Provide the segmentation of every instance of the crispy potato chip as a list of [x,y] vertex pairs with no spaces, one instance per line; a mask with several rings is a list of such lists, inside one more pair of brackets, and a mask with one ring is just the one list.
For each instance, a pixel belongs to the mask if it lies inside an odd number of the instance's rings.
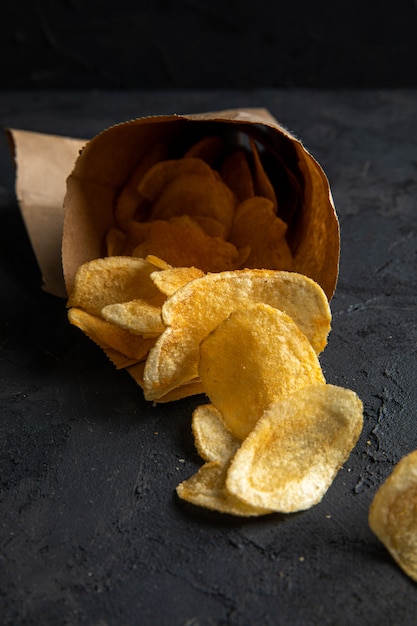
[[167,296],[171,296],[176,291],[192,280],[204,276],[204,272],[198,268],[192,267],[177,267],[159,271],[157,271],[151,274],[151,278],[160,291]]
[[253,430],[243,442],[233,458],[227,474],[226,488],[244,502],[253,506],[266,507],[278,512],[289,513],[307,509],[320,501],[328,489],[359,438],[363,422],[362,403],[353,391],[330,385],[318,385],[302,388],[278,403],[273,404],[261,417]]
[[158,199],[154,201],[150,215],[150,220],[169,220],[174,217],[183,215],[208,217],[216,220],[225,225],[228,230],[232,223],[236,205],[236,199],[233,193],[220,178],[210,178],[206,175],[187,173],[176,177],[166,185]]
[[218,325],[200,344],[200,354],[199,373],[203,388],[210,401],[220,412],[227,427],[236,438],[243,440],[253,428],[260,417],[270,404],[281,400],[295,391],[308,385],[319,383],[325,385],[325,380],[316,354],[307,338],[294,321],[285,313],[266,304],[258,303],[232,312],[229,317]]
[[369,510],[369,524],[371,529],[382,543],[402,570],[417,583],[417,451],[413,451],[401,459],[394,468],[392,472],[379,488],[374,497]]
[[293,267],[293,259],[291,251],[285,237],[287,226],[274,212],[274,208],[271,200],[259,196],[255,196],[239,204],[228,240],[240,249],[246,246],[250,247],[250,253],[245,260],[245,267],[250,268],[264,268],[286,270],[291,271]]
[[255,516],[264,515],[271,512],[262,508],[254,507],[243,502],[228,492],[225,488],[225,481],[227,468],[217,461],[213,461],[203,465],[193,476],[179,484],[176,489],[177,493],[180,498],[197,506],[201,506],[205,508],[223,513],[242,516]]
[[145,359],[150,349],[155,344],[155,339],[149,338],[145,338],[139,335],[135,335],[128,331],[78,308],[74,307],[69,309],[68,316],[70,323],[82,330],[89,338],[103,348],[110,348],[134,361],[140,361]]
[[213,166],[220,156],[224,147],[224,141],[221,137],[213,135],[214,136],[205,136],[190,147],[185,153],[183,158],[200,158],[211,166]]
[[[175,389],[164,396],[158,401],[161,403],[166,403],[179,400],[191,396],[203,393],[200,380],[195,380]],[[139,386],[143,388],[143,376],[145,364],[144,360],[139,362],[132,362],[127,364],[126,367],[127,371]]]
[[122,303],[114,303],[103,308],[101,314],[104,319],[135,334],[151,336],[159,336],[165,328],[161,315],[161,306],[140,299],[137,299]]
[[194,438],[194,443],[199,454],[204,461],[217,461],[224,465],[228,464],[240,445],[240,441],[234,437],[226,427],[219,411],[211,404],[205,404],[197,407],[194,411],[192,417],[192,430]]
[[229,229],[226,225],[222,223],[219,220],[203,215],[184,216],[186,215],[173,218],[171,218],[170,222],[177,223],[185,222],[184,218],[188,219],[190,223],[197,227],[208,235],[212,237],[221,237],[222,239],[226,239]]
[[188,228],[192,228],[196,229],[201,233],[205,233],[204,229],[202,228],[194,217],[189,215],[184,214],[182,215],[174,216],[168,220],[169,223],[174,224]]
[[149,255],[155,255],[163,258],[171,265],[180,267],[193,266],[198,268],[205,272],[216,272],[226,269],[236,269],[240,254],[234,245],[218,237],[211,237],[193,227],[188,227],[171,223],[164,220],[157,220],[150,223],[150,234],[147,240],[135,248],[133,252],[134,256],[143,258]]
[[184,384],[172,390],[166,394],[158,398],[158,403],[166,403],[179,400],[188,397],[204,393],[203,392],[201,382],[197,379]]
[[[133,367],[139,363],[136,359],[131,359],[127,357],[118,351],[104,345],[99,345],[108,358],[110,360],[117,370],[126,369],[127,371],[129,367]],[[144,364],[144,360],[139,361]]]
[[155,144],[146,152],[134,169],[125,185],[123,187],[117,199],[115,207],[115,219],[120,228],[124,228],[126,224],[135,217],[138,210],[143,203],[144,199],[138,191],[139,184],[147,171],[155,164],[166,158],[167,154],[167,147],[163,142]]
[[151,223],[146,221],[141,221],[131,220],[125,224],[124,228],[125,238],[125,242],[123,250],[123,255],[129,256],[133,256],[134,249],[140,244],[144,242],[149,238],[151,229]]
[[257,145],[254,139],[250,136],[250,143],[253,155],[254,163],[254,182],[255,194],[261,196],[265,197],[271,200],[273,204],[275,213],[277,213],[278,204],[276,194],[273,186],[267,174],[266,173],[262,163]]
[[192,281],[177,290],[164,304],[162,308],[163,322],[167,327],[149,354],[145,371],[145,397],[155,400],[177,386],[198,377],[199,347],[200,341],[235,309],[247,306],[255,302],[264,302],[285,312],[292,317],[306,335],[317,353],[324,349],[330,329],[331,314],[328,301],[320,286],[307,277],[294,273],[269,270],[242,270],[208,275]]
[[144,259],[121,256],[95,259],[80,266],[76,274],[73,290],[69,297],[67,306],[82,308],[94,315],[101,315],[101,310],[109,304],[120,303],[136,299],[151,300],[159,295],[159,291],[154,283],[149,277],[158,268]]
[[207,180],[213,182],[219,178],[213,169],[204,161],[198,158],[183,158],[181,159],[173,159],[161,161],[149,169],[138,185],[138,192],[149,201],[154,202],[159,198],[169,183],[178,178],[189,174],[201,176]]
[[110,228],[106,234],[106,256],[118,256],[123,255],[126,248],[126,234],[121,230],[117,228]]
[[220,172],[222,178],[226,184],[234,193],[239,203],[255,195],[253,179],[251,171],[245,151],[242,147],[232,151],[224,160],[221,167]]
[[[147,255],[145,258],[146,261],[152,264],[159,270],[159,269],[164,270],[172,269],[172,266],[164,260],[154,255]],[[152,276],[154,274],[151,274],[151,278]]]

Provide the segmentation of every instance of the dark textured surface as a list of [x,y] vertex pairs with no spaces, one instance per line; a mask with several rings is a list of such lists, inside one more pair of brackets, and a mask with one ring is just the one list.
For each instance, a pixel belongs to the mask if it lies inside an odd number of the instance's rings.
[[233,106],[264,106],[301,138],[329,175],[341,223],[342,247],[340,282],[333,302],[333,329],[321,360],[328,381],[354,389],[365,402],[365,424],[360,441],[322,502],[311,510],[287,517],[273,516],[255,520],[233,519],[184,506],[173,494],[178,482],[193,473],[198,463],[190,433],[190,413],[201,397],[159,407],[149,405],[128,375],[115,371],[94,345],[67,323],[64,303],[42,292],[40,276],[13,195],[13,170],[3,138],[0,153],[0,601],[1,625],[188,626],[315,626],[415,626],[417,612],[416,585],[404,576],[367,527],[368,506],[377,487],[403,455],[417,447],[416,417],[417,263],[417,95],[416,91],[258,92],[85,93],[3,94],[0,98],[0,125],[89,137],[110,124],[144,114],[201,111]]
[[2,36],[0,40],[0,55],[2,66],[1,88],[153,88],[186,88],[333,87],[417,87],[417,5],[415,0],[331,0],[294,0],[287,2],[272,0],[124,0],[117,2],[90,0],[2,0]]

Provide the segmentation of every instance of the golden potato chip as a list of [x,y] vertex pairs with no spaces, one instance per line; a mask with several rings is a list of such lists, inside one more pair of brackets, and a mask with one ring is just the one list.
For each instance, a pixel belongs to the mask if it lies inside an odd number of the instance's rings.
[[205,233],[204,230],[193,216],[182,214],[183,215],[174,216],[168,220],[169,223],[185,227],[190,229],[191,228],[197,229],[201,233]]
[[250,136],[250,141],[254,162],[254,186],[256,195],[265,197],[271,200],[273,204],[275,213],[277,213],[278,204],[276,194],[273,186],[263,166],[257,145],[254,139]]
[[107,231],[105,240],[106,246],[106,256],[118,256],[123,255],[126,247],[126,234],[121,230],[117,228],[111,228]]
[[224,239],[227,237],[229,229],[225,224],[214,218],[203,215],[195,215],[191,216],[181,216],[178,218],[173,218],[169,221],[179,223],[182,218],[187,217],[197,226],[202,230],[208,235],[212,237],[220,237]]
[[177,386],[198,377],[199,347],[200,341],[235,309],[247,306],[256,302],[264,302],[285,312],[292,317],[306,335],[317,353],[324,349],[330,329],[331,314],[327,298],[318,284],[306,277],[295,273],[269,270],[240,270],[207,275],[193,280],[176,291],[164,304],[162,308],[163,321],[167,328],[159,338],[148,356],[145,372],[145,396],[149,399],[155,400]]
[[151,223],[147,221],[141,221],[131,220],[125,224],[124,228],[125,238],[125,242],[123,250],[123,255],[129,256],[133,256],[133,252],[136,247],[147,240],[150,236],[151,228]]
[[[146,261],[152,264],[159,270],[165,270],[172,269],[172,266],[164,260],[154,255],[147,255],[145,258]],[[151,279],[154,274],[155,273],[151,274]]]
[[176,291],[192,280],[204,276],[204,272],[198,268],[192,267],[176,267],[160,271],[157,271],[151,274],[151,278],[160,291],[167,296],[171,296]]
[[157,336],[161,334],[165,328],[161,315],[161,306],[140,299],[137,299],[122,303],[115,303],[104,307],[101,312],[102,317],[109,322],[136,334],[151,336]]
[[417,583],[417,451],[413,451],[400,460],[386,480],[379,488],[372,501],[369,511],[369,524],[371,529],[385,547],[402,570]]
[[[195,380],[179,387],[170,392],[157,401],[161,403],[166,403],[179,400],[190,396],[203,393],[200,382],[199,380]],[[127,371],[139,386],[143,388],[143,376],[145,364],[144,360],[137,362],[132,362],[125,365]]]
[[251,250],[245,261],[245,268],[264,268],[286,270],[291,271],[293,267],[293,259],[291,251],[285,237],[287,226],[274,212],[274,208],[271,200],[256,195],[240,204],[236,212],[229,239],[238,249],[248,246]]
[[239,203],[255,195],[253,179],[251,171],[244,148],[237,148],[230,153],[224,160],[221,167],[220,172],[222,178],[226,184],[234,193]]
[[[103,344],[98,344],[96,340],[95,343],[100,347],[117,370],[126,369],[128,370],[130,366],[131,367],[135,366],[139,363],[136,359],[132,359],[117,351]],[[95,340],[88,335],[87,336],[93,341]],[[143,363],[144,368],[144,362],[142,359],[141,363]]]
[[157,270],[156,266],[143,259],[123,256],[95,259],[80,266],[77,271],[73,290],[68,299],[67,307],[77,307],[82,308],[94,315],[101,315],[101,310],[109,304],[120,303],[136,299],[150,300],[159,295],[159,291],[154,283],[150,278],[150,274]]
[[270,406],[260,418],[253,430],[243,442],[233,458],[228,471],[226,482],[227,489],[244,502],[253,506],[266,507],[278,512],[289,513],[307,509],[320,501],[328,489],[359,438],[363,422],[362,403],[353,391],[330,385],[319,384],[303,388]]
[[197,407],[194,411],[192,417],[192,430],[194,438],[194,443],[199,454],[204,461],[217,461],[225,465],[230,461],[240,445],[240,441],[234,437],[226,427],[219,411],[211,404],[205,404]]
[[216,272],[226,269],[236,269],[240,254],[234,245],[218,237],[211,237],[193,227],[188,227],[171,223],[164,220],[157,220],[150,223],[150,232],[149,237],[146,241],[135,248],[133,252],[134,256],[143,258],[149,255],[155,255],[163,258],[171,265],[180,267],[193,266],[198,268],[205,272]]
[[177,493],[180,498],[197,506],[201,506],[205,508],[223,513],[248,517],[263,515],[271,512],[263,508],[251,506],[238,499],[232,494],[225,489],[225,481],[227,468],[217,461],[213,461],[203,465],[193,476],[179,484],[176,489]]
[[124,228],[126,224],[134,218],[144,199],[138,191],[139,184],[147,171],[155,164],[166,158],[167,154],[167,146],[163,143],[156,143],[146,152],[134,169],[125,185],[123,187],[117,199],[115,207],[115,220],[119,227]]
[[153,203],[150,215],[150,220],[168,220],[174,217],[183,215],[208,217],[216,220],[225,225],[228,230],[231,226],[235,210],[236,202],[235,196],[223,181],[219,178],[211,178],[205,175],[188,173],[176,177],[167,184],[160,195]]
[[166,403],[183,399],[184,398],[204,393],[200,382],[197,378],[184,384],[172,390],[159,398],[158,399],[158,403]]
[[190,147],[185,153],[183,158],[200,158],[211,166],[213,166],[220,156],[224,147],[224,141],[221,137],[213,135],[214,136],[205,136]]
[[200,343],[200,353],[199,374],[203,389],[213,405],[219,410],[227,427],[236,438],[243,440],[253,428],[260,417],[270,404],[281,400],[295,391],[308,385],[318,383],[325,384],[325,380],[316,354],[307,338],[294,321],[285,313],[267,304],[257,303],[234,311],[207,336]]
[[200,176],[204,178],[208,181],[214,182],[218,177],[213,169],[204,161],[198,158],[182,158],[180,159],[173,159],[161,161],[150,168],[143,177],[138,186],[138,192],[149,201],[154,202],[158,199],[168,184],[180,177],[191,174]]
[[110,348],[118,352],[135,361],[139,361],[145,359],[150,349],[155,344],[155,339],[149,338],[133,334],[128,331],[78,308],[74,307],[69,309],[68,316],[70,323],[82,330],[89,338],[103,348]]

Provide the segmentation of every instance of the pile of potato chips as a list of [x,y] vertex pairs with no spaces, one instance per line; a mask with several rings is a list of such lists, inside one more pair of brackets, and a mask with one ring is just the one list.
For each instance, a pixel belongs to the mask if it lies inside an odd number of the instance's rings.
[[354,392],[327,384],[317,357],[326,345],[332,319],[326,293],[314,280],[294,271],[292,253],[286,237],[288,225],[278,214],[288,215],[288,207],[280,207],[275,190],[266,173],[254,140],[250,140],[250,152],[238,147],[225,153],[222,139],[210,135],[197,142],[178,159],[165,159],[164,144],[156,144],[141,160],[118,195],[114,208],[115,226],[110,227],[105,236],[106,256],[83,263],[78,269],[68,301],[70,321],[100,346],[117,367],[126,369],[142,387],[146,400],[165,402],[204,392],[211,402],[198,407],[191,418],[196,447],[204,463],[197,473],[177,487],[178,496],[192,503],[223,512],[244,516],[303,510],[320,501],[358,439],[362,426],[362,404]]
[[186,151],[179,159],[163,159],[167,152],[165,143],[157,143],[137,164],[117,199],[114,214],[116,226],[109,230],[106,237],[108,255],[131,255],[143,258],[152,255],[162,258],[172,266],[194,266],[205,272],[218,272],[224,270],[259,267],[291,270],[293,266],[292,254],[286,238],[287,224],[283,217],[288,217],[285,205],[279,207],[274,189],[263,167],[256,142],[250,137],[251,152],[239,146],[226,151],[222,137],[214,135],[204,137]]

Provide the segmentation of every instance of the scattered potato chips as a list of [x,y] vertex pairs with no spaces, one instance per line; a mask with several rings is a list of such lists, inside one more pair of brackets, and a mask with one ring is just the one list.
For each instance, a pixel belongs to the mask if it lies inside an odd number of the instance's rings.
[[286,314],[266,304],[261,303],[233,311],[228,318],[219,324],[200,344],[200,354],[199,373],[203,388],[212,403],[220,412],[227,427],[235,437],[242,440],[250,433],[260,416],[272,402],[281,400],[298,389],[316,383],[324,384],[325,380],[316,354],[307,338],[293,320]]
[[176,490],[179,497],[195,505],[204,507],[218,512],[247,517],[263,515],[272,512],[259,507],[254,507],[237,498],[225,489],[225,480],[227,472],[227,467],[216,461],[212,461],[201,466],[197,473],[192,476],[178,485]]
[[199,347],[201,340],[235,309],[245,307],[257,302],[263,302],[283,311],[291,316],[309,340],[317,353],[324,349],[330,328],[331,315],[329,305],[325,294],[315,282],[300,274],[268,270],[240,270],[206,275],[191,281],[179,289],[169,297],[162,307],[162,319],[166,328],[149,354],[144,372],[144,390],[146,399],[155,400],[178,386],[198,377]]
[[253,430],[247,437],[234,456],[227,474],[226,488],[237,497],[247,504],[286,513],[304,510],[318,503],[323,497],[341,466],[346,461],[360,434],[362,427],[362,403],[353,391],[330,385],[319,384],[302,388],[269,407],[261,416]]
[[369,514],[369,524],[371,529],[384,545],[401,569],[417,583],[417,451],[413,451],[399,461],[392,472],[376,493],[370,507]]

